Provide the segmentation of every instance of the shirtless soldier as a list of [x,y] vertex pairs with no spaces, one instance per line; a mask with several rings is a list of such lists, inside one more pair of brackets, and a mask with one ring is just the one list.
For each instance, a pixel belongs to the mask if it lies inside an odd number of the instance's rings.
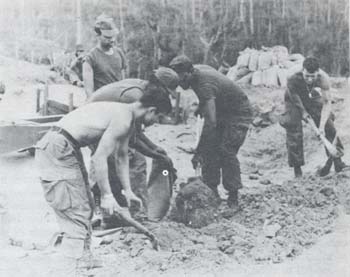
[[136,120],[140,120],[147,126],[155,122],[160,113],[168,113],[171,109],[170,101],[163,88],[151,84],[145,90],[144,94],[138,101],[131,104],[126,104],[111,102],[98,102],[85,105],[64,116],[36,145],[36,161],[39,167],[40,176],[45,198],[56,214],[58,224],[64,234],[61,246],[63,257],[70,260],[72,264],[80,263],[84,250],[88,248],[88,243],[91,232],[91,218],[93,210],[93,204],[88,183],[86,169],[83,162],[80,148],[93,144],[98,143],[97,149],[92,157],[92,165],[95,171],[95,177],[101,192],[101,208],[108,214],[129,212],[118,205],[112,194],[108,178],[107,158],[111,156],[115,157],[115,167],[121,183],[128,206],[134,200],[141,205],[141,201],[130,189],[128,150],[129,137],[134,130]]

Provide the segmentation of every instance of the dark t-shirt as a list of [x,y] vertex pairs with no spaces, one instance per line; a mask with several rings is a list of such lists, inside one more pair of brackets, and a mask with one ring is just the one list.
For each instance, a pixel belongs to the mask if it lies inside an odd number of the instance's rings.
[[[115,82],[108,85],[104,86],[96,91],[92,95],[89,99],[89,102],[96,102],[103,101],[125,103],[132,103],[138,101],[142,96],[144,92],[144,88],[146,87],[147,81],[139,79],[125,79],[118,82]],[[136,121],[135,129],[136,133],[132,134],[130,139],[131,145],[135,143],[137,134],[138,133],[142,132],[142,126],[140,122]]]
[[316,91],[315,88],[319,88],[321,90],[330,90],[329,76],[323,71],[321,69],[312,86],[308,86],[304,80],[302,72],[298,72],[293,75],[288,79],[287,84],[287,90],[285,96],[285,101],[290,103],[296,106],[300,109],[303,109],[300,107],[299,98],[302,104],[308,113],[309,113],[318,117],[322,109],[323,104],[323,100],[321,94]]
[[232,119],[232,116],[240,119],[243,124],[251,121],[251,107],[248,98],[241,88],[236,85],[224,75],[208,65],[194,65],[195,70],[191,84],[191,87],[199,98],[200,109],[208,99],[215,99],[217,120],[221,121],[227,118]]
[[135,102],[140,99],[143,94],[143,91],[147,83],[147,81],[139,79],[124,79],[124,80],[117,82],[112,83],[101,88],[94,92],[94,94],[90,97],[89,101],[91,102],[102,101],[126,103],[131,103]]
[[80,81],[84,80],[83,79],[82,72],[83,60],[79,60],[74,64],[75,65],[71,67],[71,70],[76,73]]
[[122,78],[122,70],[126,68],[126,63],[125,58],[123,54],[120,49],[114,47],[114,52],[112,55],[108,55],[99,48],[95,46],[89,53],[85,58],[85,62],[89,63],[93,70],[94,80],[94,91],[95,91],[104,86],[114,82],[120,81]]

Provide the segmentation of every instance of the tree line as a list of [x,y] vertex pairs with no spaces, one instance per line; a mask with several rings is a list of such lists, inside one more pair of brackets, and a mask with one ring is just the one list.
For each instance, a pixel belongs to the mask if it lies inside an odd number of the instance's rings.
[[[186,54],[196,63],[206,63],[217,68],[223,65],[230,66],[234,65],[240,52],[247,47],[259,49],[263,46],[285,45],[291,53],[300,53],[305,56],[312,55],[319,57],[322,68],[333,75],[349,75],[349,57],[348,0],[175,0],[94,0],[92,1],[81,1],[82,41],[87,49],[95,45],[95,36],[93,26],[95,18],[102,13],[113,17],[119,29],[118,44],[125,52],[128,60],[130,77],[147,78],[147,72],[161,65],[167,65],[175,55]],[[28,8],[36,9],[31,14],[32,21],[31,26],[36,26],[36,31],[30,30],[32,35],[38,39],[58,42],[63,48],[74,50],[76,38],[75,28],[76,5],[75,1],[65,0],[53,0],[43,10],[41,5],[26,4]],[[13,12],[14,27],[25,24],[21,18],[24,0],[16,0],[18,4]],[[9,35],[2,30],[2,35]]]

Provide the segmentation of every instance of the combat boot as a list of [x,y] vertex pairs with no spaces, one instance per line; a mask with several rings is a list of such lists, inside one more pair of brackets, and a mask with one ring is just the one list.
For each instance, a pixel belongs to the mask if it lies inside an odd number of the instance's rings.
[[221,199],[219,194],[218,189],[217,187],[213,187],[215,188],[211,188],[211,189],[213,192],[216,198]]
[[323,177],[329,174],[331,168],[333,163],[333,158],[330,157],[326,162],[326,163],[318,172],[319,176]]
[[300,166],[294,166],[294,172],[295,178],[303,177],[302,176],[302,171]]
[[76,265],[77,269],[85,269],[89,270],[95,268],[99,268],[103,266],[103,264],[102,260],[94,257],[90,251],[84,251],[84,252],[83,256],[79,259],[78,258],[77,263]]
[[227,205],[231,208],[238,207],[238,190],[232,190],[234,191],[230,191],[227,199]]
[[346,168],[350,168],[350,166],[346,165],[341,159],[342,158],[335,158],[334,161],[334,168],[336,172],[339,172]]

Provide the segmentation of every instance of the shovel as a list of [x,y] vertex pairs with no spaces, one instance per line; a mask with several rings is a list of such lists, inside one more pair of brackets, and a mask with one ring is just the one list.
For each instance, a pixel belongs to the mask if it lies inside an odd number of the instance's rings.
[[117,213],[118,216],[124,220],[131,226],[135,228],[145,235],[150,238],[152,245],[152,246],[155,250],[159,250],[159,243],[157,239],[154,234],[150,232],[147,228],[138,222],[129,215],[123,212]]
[[[338,151],[334,144],[327,140],[325,136],[321,134],[320,130],[317,127],[313,121],[314,120],[309,119],[308,121],[309,123],[316,135],[322,142],[329,153],[333,158],[337,158],[342,156],[342,152]],[[335,139],[334,141],[336,141],[336,136]]]

